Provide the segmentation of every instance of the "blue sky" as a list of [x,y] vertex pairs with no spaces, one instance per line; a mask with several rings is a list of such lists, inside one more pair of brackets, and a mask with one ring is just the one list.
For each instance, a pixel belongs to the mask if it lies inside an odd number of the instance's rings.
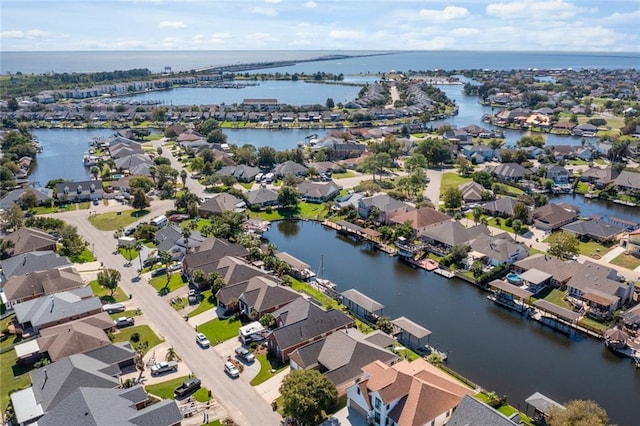
[[84,0],[1,0],[0,51],[147,50],[471,50],[640,52],[640,0],[605,1],[525,0],[466,1],[352,0]]

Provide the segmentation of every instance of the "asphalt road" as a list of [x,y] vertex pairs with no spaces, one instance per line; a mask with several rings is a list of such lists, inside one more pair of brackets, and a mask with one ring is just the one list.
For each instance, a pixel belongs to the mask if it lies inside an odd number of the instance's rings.
[[[117,243],[113,236],[113,231],[99,231],[91,225],[87,219],[92,210],[78,210],[55,214],[50,216],[66,221],[77,228],[79,233],[92,247],[97,258],[105,267],[120,270],[122,278],[120,284],[125,293],[130,294],[135,305],[141,308],[155,332],[174,347],[187,365],[202,381],[203,385],[212,390],[213,395],[226,410],[231,418],[240,425],[279,425],[281,418],[257,392],[254,388],[244,381],[230,379],[223,371],[224,360],[212,348],[202,349],[195,343],[195,332],[192,325],[185,321],[168,303],[166,299],[158,296],[154,288],[143,279],[135,284],[131,279],[137,275],[135,266],[125,267],[126,262],[120,254],[113,255]],[[173,200],[152,201],[151,213],[144,218],[157,216],[173,206]],[[120,206],[98,206],[98,213],[116,210],[125,210]]]

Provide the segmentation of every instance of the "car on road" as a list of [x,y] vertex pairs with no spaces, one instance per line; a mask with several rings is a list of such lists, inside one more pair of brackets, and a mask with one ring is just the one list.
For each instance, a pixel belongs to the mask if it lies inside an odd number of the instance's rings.
[[136,323],[133,317],[120,317],[115,320],[114,321],[115,326],[119,328],[128,327],[128,326],[132,326]]
[[226,361],[224,366],[224,370],[231,378],[235,378],[239,377],[240,373],[238,369],[232,362],[228,361]]
[[202,333],[197,333],[196,337],[196,341],[200,347],[201,346],[203,348],[207,348],[210,346],[210,342],[206,336]]
[[176,372],[178,369],[178,365],[176,361],[167,361],[165,362],[161,362],[156,364],[152,366],[150,370],[152,375],[156,375],[168,372]]
[[255,361],[255,357],[253,353],[247,349],[243,347],[238,347],[235,351],[236,356],[241,360],[247,363],[252,363]]

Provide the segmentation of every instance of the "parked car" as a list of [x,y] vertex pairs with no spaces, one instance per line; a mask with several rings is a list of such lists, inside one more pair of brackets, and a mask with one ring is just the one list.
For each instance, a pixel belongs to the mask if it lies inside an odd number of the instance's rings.
[[151,277],[157,277],[163,275],[164,275],[167,273],[167,269],[166,267],[162,267],[154,270],[151,273]]
[[237,367],[231,362],[227,361],[224,366],[224,370],[231,378],[235,378],[239,377],[240,373]]
[[175,262],[170,265],[168,270],[172,272],[176,271],[182,268],[182,264],[179,262]]
[[196,341],[200,347],[201,346],[203,348],[207,348],[210,346],[210,342],[207,337],[203,334],[201,333],[197,333],[196,337]]
[[129,227],[131,228],[126,228],[124,231],[124,235],[126,236],[130,236],[135,233],[136,229],[135,227]]
[[119,328],[128,327],[128,326],[132,326],[136,323],[133,317],[120,317],[115,320],[114,321],[115,326]]
[[146,259],[145,259],[143,263],[143,267],[150,267],[156,263],[159,262],[160,259],[157,257],[150,257]]
[[119,312],[124,312],[125,310],[125,304],[123,303],[115,303],[111,304],[106,304],[102,306],[102,310],[105,312],[110,313],[108,314]]
[[197,378],[193,378],[188,380],[184,382],[174,390],[174,395],[179,398],[184,397],[199,389],[201,385],[201,381]]
[[253,353],[247,349],[243,347],[238,347],[235,351],[236,356],[243,361],[247,363],[252,363],[255,361],[255,357]]
[[161,362],[156,364],[151,367],[151,373],[152,375],[156,375],[161,374],[167,372],[176,372],[178,369],[178,365],[176,361],[168,361],[166,362]]

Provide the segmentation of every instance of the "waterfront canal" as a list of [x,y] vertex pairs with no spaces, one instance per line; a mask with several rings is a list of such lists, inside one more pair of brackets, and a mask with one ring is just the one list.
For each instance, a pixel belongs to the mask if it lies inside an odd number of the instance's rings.
[[607,410],[613,422],[623,425],[635,425],[640,417],[640,373],[628,358],[620,358],[605,348],[602,341],[578,335],[573,339],[497,306],[486,299],[486,293],[467,283],[457,279],[448,280],[433,273],[413,268],[384,253],[370,249],[366,244],[357,245],[314,222],[275,222],[264,236],[281,250],[288,252],[311,266],[317,272],[322,258],[323,277],[336,282],[339,291],[355,288],[385,305],[383,314],[392,318],[403,315],[431,330],[430,344],[449,352],[448,366],[485,388],[506,396],[511,404],[525,411],[524,399],[538,390],[561,403],[574,399],[594,399]]

